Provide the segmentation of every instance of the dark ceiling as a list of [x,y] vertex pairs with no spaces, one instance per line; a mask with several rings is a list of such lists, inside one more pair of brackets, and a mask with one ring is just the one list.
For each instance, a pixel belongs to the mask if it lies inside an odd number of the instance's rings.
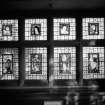
[[20,10],[30,10],[41,9],[39,10],[46,9],[56,9],[54,10],[59,9],[89,9],[87,8],[91,9],[100,8],[104,8],[105,6],[105,0],[2,0],[2,2],[0,4],[0,10],[8,10],[6,11],[15,9]]

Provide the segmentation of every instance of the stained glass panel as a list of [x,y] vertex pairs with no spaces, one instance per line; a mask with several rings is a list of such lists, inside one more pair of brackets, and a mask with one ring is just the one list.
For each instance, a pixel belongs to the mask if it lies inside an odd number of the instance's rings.
[[60,24],[60,28],[59,26],[60,31],[60,35],[69,35],[70,33],[70,24]]
[[25,22],[25,40],[47,40],[47,19],[26,19]]
[[54,40],[75,40],[76,38],[76,31],[75,26],[76,28],[75,18],[55,18],[54,20],[53,18],[53,22],[54,34]]
[[12,74],[13,72],[13,55],[11,54],[2,54],[2,74],[6,74],[4,73],[8,74]]
[[71,55],[68,53],[60,53],[59,56],[59,65],[60,71],[58,72],[63,73],[72,73],[70,72],[71,70],[71,60],[70,62],[71,58]]
[[17,80],[18,78],[18,69],[19,71],[18,65],[19,61],[18,63],[18,49],[16,48],[2,48],[4,49],[0,49],[0,80]]
[[5,36],[11,36],[12,34],[12,24],[8,25],[4,25],[3,23],[2,28],[2,35]]
[[82,25],[83,29],[83,39],[104,39],[104,18],[83,18],[82,23],[83,21]]
[[42,73],[42,63],[41,65],[42,61],[42,54],[31,54],[31,74],[37,74],[35,73],[40,74]]
[[55,47],[54,50],[54,79],[75,79],[76,77],[76,70],[75,72],[76,68],[76,51],[75,47]]
[[83,78],[86,79],[90,79],[93,78],[91,79],[100,78],[104,78],[104,47],[83,47]]
[[99,53],[88,53],[88,73],[99,73]]
[[26,75],[26,79],[33,79],[38,80],[43,79],[47,79],[47,48],[43,47],[44,48],[40,47],[36,47],[38,48],[25,48],[25,65]]
[[31,24],[31,35],[35,35],[33,36],[37,35],[41,35],[41,24]]
[[0,41],[18,41],[18,20],[16,19],[12,20],[0,20]]
[[99,23],[88,23],[88,29],[89,35],[99,35]]

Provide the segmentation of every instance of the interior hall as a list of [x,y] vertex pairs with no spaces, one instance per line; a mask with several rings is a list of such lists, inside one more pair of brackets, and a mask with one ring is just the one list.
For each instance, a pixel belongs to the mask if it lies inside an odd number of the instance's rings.
[[0,101],[1,105],[105,105],[105,11],[105,0],[1,0],[0,3]]

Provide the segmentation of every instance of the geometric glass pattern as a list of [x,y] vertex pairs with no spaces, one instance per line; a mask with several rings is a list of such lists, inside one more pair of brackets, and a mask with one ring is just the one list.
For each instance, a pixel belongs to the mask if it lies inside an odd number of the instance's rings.
[[25,22],[25,40],[47,40],[47,19],[26,19]]
[[54,40],[75,40],[76,38],[76,28],[75,30],[76,27],[75,18],[54,18],[53,21],[53,26],[54,30],[53,28],[54,34]]
[[25,70],[26,74],[25,72],[26,76],[26,79],[30,79],[29,80],[33,79],[37,80],[41,80],[45,79],[46,81],[47,77],[47,48],[45,47],[41,48],[43,47],[34,47],[36,48],[32,47],[34,48],[25,48]]
[[104,18],[83,18],[82,22],[83,34],[83,39],[89,39],[87,40],[92,39],[104,39]]
[[4,48],[0,49],[0,80],[17,80],[18,78],[18,69],[19,71],[18,64],[19,66],[18,61],[18,49],[16,48]]
[[105,77],[104,74],[105,73],[104,70],[104,47],[83,47],[83,78],[86,79],[91,79],[104,78]]
[[0,20],[0,41],[18,41],[18,20],[16,19],[12,20]]
[[54,73],[53,76],[54,74],[54,79],[76,79],[76,48],[74,47],[55,47],[54,50]]

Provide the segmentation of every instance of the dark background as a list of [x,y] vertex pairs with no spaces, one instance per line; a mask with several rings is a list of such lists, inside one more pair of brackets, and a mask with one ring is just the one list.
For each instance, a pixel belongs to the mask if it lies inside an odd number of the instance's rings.
[[[50,16],[61,16],[59,15],[67,16],[82,17],[87,16],[85,17],[91,16],[95,16],[104,17],[105,15],[105,11],[104,13],[105,7],[105,0],[1,0],[0,3],[0,18],[7,18],[11,17],[20,18],[22,17],[24,19],[25,17],[29,17],[42,16],[50,18]],[[40,87],[40,88],[33,86],[29,86],[35,83],[35,81],[31,82],[32,81],[28,81],[29,83],[30,84],[23,87],[16,85],[12,87],[8,87],[8,85],[12,84],[12,82],[8,81],[5,82],[0,82],[0,104],[2,103],[7,105],[11,104],[12,105],[43,105],[43,101],[46,100],[64,100],[67,90],[68,92],[67,88],[51,89],[44,87],[43,87],[43,85],[47,86],[49,84],[47,83],[42,83],[39,86],[42,86],[42,88]],[[105,91],[105,80],[104,79],[100,80],[94,80],[97,81],[98,85],[100,86],[99,91]],[[83,97],[87,95],[87,92],[86,94],[84,93],[88,91],[84,89],[85,87],[77,91],[80,92],[83,90],[84,96]],[[84,86],[87,86],[89,81],[92,81],[90,80],[86,80],[88,81],[84,81]],[[96,43],[104,45],[104,41],[101,42],[101,40]],[[7,46],[5,42],[4,43],[0,43],[1,44],[0,46]],[[56,84],[64,85],[62,81],[60,82],[59,82]],[[82,99],[86,99],[88,97],[86,97]],[[16,81],[14,81],[13,86],[15,82]],[[79,24],[78,22],[77,24]],[[81,82],[80,80],[79,82]],[[6,82],[6,86],[5,84]],[[11,43],[10,44],[11,46]],[[22,67],[21,68],[22,70]],[[37,85],[37,82],[36,83]]]
[[51,8],[52,6],[52,9],[56,10],[57,9],[64,9],[64,10],[68,9],[72,10],[73,9],[93,9],[104,8],[105,6],[105,1],[103,0],[1,0],[2,2],[1,1],[0,6],[1,12],[3,9],[3,11],[5,10],[6,11],[18,9],[16,10],[30,10],[43,9],[47,9],[47,10]]

